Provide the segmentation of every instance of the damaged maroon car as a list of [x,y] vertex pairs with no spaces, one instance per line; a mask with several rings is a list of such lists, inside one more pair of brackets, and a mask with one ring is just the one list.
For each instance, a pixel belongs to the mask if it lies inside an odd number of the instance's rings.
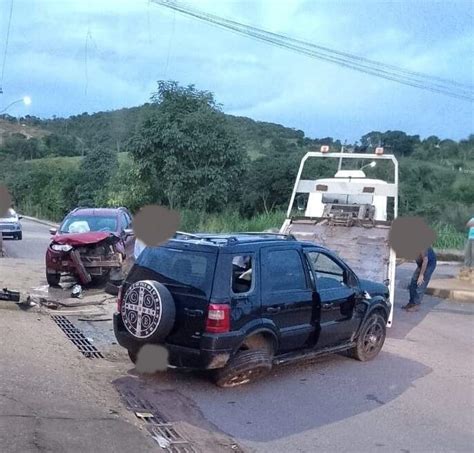
[[57,230],[52,228],[50,232],[53,236],[46,253],[46,273],[47,281],[50,286],[57,286],[62,275],[73,275],[83,286],[95,281],[99,282],[103,281],[121,282],[129,258],[133,257],[134,237],[132,227],[132,218],[127,208],[77,208],[67,215]]

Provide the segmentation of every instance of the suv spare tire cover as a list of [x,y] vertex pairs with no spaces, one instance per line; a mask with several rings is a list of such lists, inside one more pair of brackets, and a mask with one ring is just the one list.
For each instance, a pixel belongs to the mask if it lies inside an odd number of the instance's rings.
[[121,311],[121,315],[126,329],[135,339],[148,342],[152,341],[157,342],[164,340],[170,332],[174,325],[176,312],[174,300],[171,294],[166,287],[158,282],[150,280],[143,280],[134,283],[127,289],[122,302]]

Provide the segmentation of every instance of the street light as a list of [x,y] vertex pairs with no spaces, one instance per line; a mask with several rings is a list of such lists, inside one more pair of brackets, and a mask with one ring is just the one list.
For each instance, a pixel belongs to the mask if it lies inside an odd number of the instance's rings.
[[363,169],[368,167],[373,168],[375,167],[377,163],[375,162],[377,161],[373,161],[361,167],[360,170],[364,170]]
[[22,98],[12,102],[8,105],[2,110],[1,109],[0,114],[2,114],[7,111],[10,107],[18,103],[24,103],[24,105],[28,106],[30,105],[32,101],[30,97],[29,96],[25,96]]

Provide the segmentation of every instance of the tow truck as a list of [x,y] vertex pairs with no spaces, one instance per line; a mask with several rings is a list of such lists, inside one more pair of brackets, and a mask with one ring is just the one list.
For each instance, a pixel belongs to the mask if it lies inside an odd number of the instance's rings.
[[[288,207],[286,218],[280,230],[281,234],[290,234],[300,240],[314,242],[330,249],[336,253],[354,269],[361,278],[373,281],[382,282],[389,288],[391,308],[386,327],[392,326],[395,286],[396,254],[389,244],[389,234],[392,222],[398,215],[398,191],[399,181],[398,162],[394,155],[384,154],[383,147],[376,148],[374,153],[349,153],[329,152],[328,146],[322,146],[320,152],[309,152],[302,158]],[[326,178],[302,179],[308,160],[327,161],[331,159],[339,159],[339,169],[333,177]],[[374,167],[381,161],[389,161],[393,175],[389,180],[367,178],[363,168]],[[341,169],[344,161],[371,161],[357,170]]]

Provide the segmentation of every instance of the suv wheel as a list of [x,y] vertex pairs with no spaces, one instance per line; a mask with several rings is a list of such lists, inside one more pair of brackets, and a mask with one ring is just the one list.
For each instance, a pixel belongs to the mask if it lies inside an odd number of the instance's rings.
[[149,280],[143,280],[132,284],[125,293],[121,307],[121,316],[126,329],[131,334],[135,340],[142,343],[149,342],[162,342],[172,330],[175,320],[176,310],[174,301],[172,295],[165,286],[155,281]]
[[48,286],[56,287],[59,285],[60,279],[60,274],[58,273],[48,273],[47,271],[46,275],[47,283],[50,285]]
[[351,356],[361,361],[367,361],[376,357],[382,348],[386,335],[386,321],[380,314],[374,313],[367,318],[362,328],[355,347],[349,351]]
[[215,383],[220,387],[227,388],[245,384],[255,380],[269,373],[272,367],[272,359],[270,353],[266,350],[246,350],[240,351],[233,357],[230,360],[225,367],[216,371],[216,376]]

